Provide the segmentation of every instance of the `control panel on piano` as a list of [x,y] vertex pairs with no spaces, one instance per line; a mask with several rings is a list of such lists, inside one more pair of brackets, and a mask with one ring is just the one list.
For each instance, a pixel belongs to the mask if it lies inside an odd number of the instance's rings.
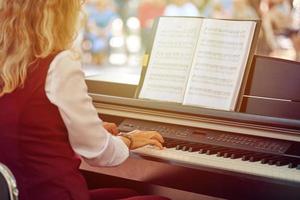
[[129,132],[133,130],[154,130],[160,132],[165,139],[164,150],[159,150],[154,147],[148,146],[133,151],[141,155],[148,156],[200,166],[213,168],[261,176],[286,180],[296,182],[300,182],[300,143],[268,138],[245,135],[222,131],[195,128],[162,123],[145,121],[134,119],[125,119],[119,126],[120,132]]

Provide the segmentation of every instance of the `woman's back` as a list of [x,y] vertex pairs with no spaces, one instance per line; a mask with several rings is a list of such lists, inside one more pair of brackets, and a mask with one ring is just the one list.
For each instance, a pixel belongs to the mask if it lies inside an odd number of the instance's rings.
[[[69,144],[67,130],[61,118],[58,108],[49,101],[46,95],[45,88],[45,84],[49,66],[54,56],[50,56],[44,59],[40,59],[32,65],[31,69],[23,87],[18,89],[12,93],[7,94],[0,98],[0,105],[1,109],[0,120],[0,128],[1,132],[0,137],[0,160],[6,164],[12,171],[15,175],[19,186],[21,200],[41,199],[45,200],[72,199],[78,199],[83,200],[88,199],[88,192],[84,180],[78,172],[78,168],[80,161],[75,154]],[[56,190],[56,193],[51,192]]]

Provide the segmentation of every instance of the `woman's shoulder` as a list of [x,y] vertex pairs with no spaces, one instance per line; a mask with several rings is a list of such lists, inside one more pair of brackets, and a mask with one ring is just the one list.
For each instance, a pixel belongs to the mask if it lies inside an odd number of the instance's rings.
[[55,56],[53,61],[56,60],[67,60],[76,62],[80,62],[81,58],[81,54],[78,52],[77,51],[68,49],[69,50],[64,50],[57,53]]
[[50,67],[48,73],[56,71],[54,72],[59,73],[64,73],[72,71],[82,70],[81,67],[81,55],[80,53],[75,51],[76,50],[65,50],[56,54],[50,65]]

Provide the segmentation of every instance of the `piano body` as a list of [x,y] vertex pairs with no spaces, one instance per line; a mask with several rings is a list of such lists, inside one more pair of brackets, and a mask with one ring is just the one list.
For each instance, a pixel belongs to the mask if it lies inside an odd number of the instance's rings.
[[94,172],[123,179],[151,184],[227,199],[300,199],[300,76],[300,63],[280,59],[255,56],[243,96],[240,112],[232,112],[184,106],[162,102],[156,102],[125,97],[95,94],[91,94],[95,105],[102,119],[118,123],[120,131],[127,132],[135,129],[146,130],[157,130],[165,137],[165,149],[161,150],[148,146],[132,151],[130,158],[123,164],[114,168],[96,168],[88,166],[84,163],[81,167],[86,174],[88,181],[96,183]]

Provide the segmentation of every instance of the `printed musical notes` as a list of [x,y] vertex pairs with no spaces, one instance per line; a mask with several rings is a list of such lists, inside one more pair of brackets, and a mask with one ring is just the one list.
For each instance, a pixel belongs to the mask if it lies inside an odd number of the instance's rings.
[[183,104],[200,106],[219,109],[233,110],[239,90],[247,60],[254,31],[254,22],[227,21],[221,20],[208,19],[203,22],[201,31],[199,35],[199,39],[195,54],[190,76]]
[[185,105],[189,105],[228,110],[233,110],[235,106],[243,75],[248,59],[256,24],[254,21],[240,21],[197,18],[169,17],[161,17],[158,24],[144,81],[139,97],[148,99],[182,103]]
[[160,18],[152,49],[147,72],[142,89],[139,96],[140,98],[144,98],[174,102],[182,102],[186,84],[188,77],[191,64],[196,45],[199,32],[201,25],[201,20],[194,18],[187,20],[184,18]]

